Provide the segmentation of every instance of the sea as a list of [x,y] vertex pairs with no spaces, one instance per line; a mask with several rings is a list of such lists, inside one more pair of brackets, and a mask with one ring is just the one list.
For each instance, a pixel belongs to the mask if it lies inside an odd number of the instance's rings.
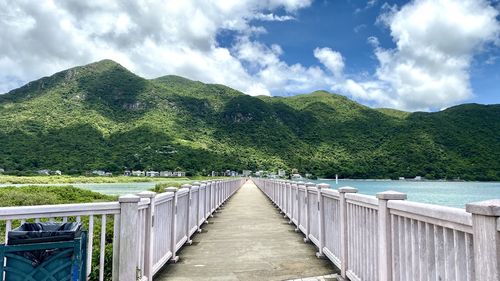
[[[339,179],[337,184],[335,180],[325,179],[311,181],[317,183],[325,183],[330,184],[333,189],[346,186],[357,188],[360,194],[374,195],[379,192],[391,190],[407,193],[408,200],[418,202],[435,204],[459,208],[465,208],[466,203],[481,201],[491,199],[500,199],[500,182],[462,182],[440,181],[420,181],[398,180],[361,180]],[[115,195],[134,194],[142,191],[151,189],[155,186],[156,182],[144,182],[142,183],[95,183],[73,184],[60,184],[63,185],[72,185],[76,187],[87,189],[109,195]],[[0,187],[5,186],[12,186],[12,184],[0,184]],[[22,186],[22,184],[17,184],[14,186]]]
[[325,183],[330,184],[333,189],[346,186],[357,188],[359,193],[370,195],[376,195],[376,193],[391,190],[406,193],[409,200],[424,203],[428,203],[460,208],[466,208],[464,204],[492,199],[500,199],[500,182],[474,182],[440,181],[433,181],[393,180],[359,180],[339,179],[337,184],[335,180],[326,179],[312,181],[316,183]]

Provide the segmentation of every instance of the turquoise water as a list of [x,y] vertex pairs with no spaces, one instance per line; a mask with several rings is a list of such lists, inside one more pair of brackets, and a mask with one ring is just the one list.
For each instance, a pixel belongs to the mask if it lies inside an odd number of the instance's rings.
[[349,186],[357,188],[359,193],[371,195],[384,191],[391,190],[407,193],[408,200],[460,208],[464,208],[466,203],[500,198],[500,182],[456,182],[434,181],[418,181],[364,180],[339,180],[339,184],[335,184],[335,180],[316,180],[315,183],[328,183],[335,189],[345,186]]
[[[332,188],[338,188],[344,186],[351,186],[357,188],[361,194],[375,195],[378,192],[392,190],[407,193],[408,200],[426,203],[430,203],[454,207],[463,208],[466,203],[491,199],[496,198],[500,198],[500,182],[455,182],[433,181],[414,181],[348,180],[340,180],[337,186],[334,180],[316,180],[315,183],[326,183],[331,184]],[[143,183],[110,183],[88,184],[72,184],[73,186],[90,190],[110,195],[116,195],[133,194],[153,188],[156,182],[145,182]],[[7,186],[4,184],[0,184],[0,187]]]

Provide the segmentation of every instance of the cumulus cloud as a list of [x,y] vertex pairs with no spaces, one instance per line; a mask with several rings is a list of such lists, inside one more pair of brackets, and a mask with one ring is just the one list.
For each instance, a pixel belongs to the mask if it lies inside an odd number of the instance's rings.
[[[308,92],[325,88],[350,95],[360,101],[371,105],[412,110],[431,110],[446,107],[468,99],[473,95],[469,80],[469,72],[473,58],[487,44],[500,46],[498,16],[500,12],[485,0],[415,0],[400,8],[386,4],[382,5],[382,14],[377,20],[378,24],[388,28],[397,47],[385,49],[376,37],[367,38],[372,47],[379,66],[372,75],[345,74],[345,60],[342,54],[323,45],[311,51],[320,64],[309,66],[282,60],[284,51],[279,45],[259,43],[257,34],[267,32],[259,23],[263,21],[283,21],[294,20],[299,10],[311,5],[312,0],[245,0],[237,1],[215,0],[153,0],[146,3],[129,0],[117,1],[68,1],[64,0],[16,1],[0,0],[0,94],[30,81],[70,67],[108,58],[115,60],[139,75],[150,78],[168,74],[175,74],[206,82],[224,84],[252,95],[284,95]],[[227,30],[234,34],[232,46],[220,46],[217,35]],[[367,3],[366,9],[374,7],[378,2],[374,0]],[[493,57],[485,63],[492,63],[497,59]]]
[[280,46],[276,45],[267,46],[261,43],[249,40],[247,37],[241,37],[232,50],[235,55],[246,67],[266,90],[262,87],[251,88],[248,93],[253,95],[273,93],[283,95],[301,93],[305,93],[316,90],[319,88],[328,88],[334,81],[332,77],[327,74],[318,66],[305,67],[300,64],[287,64],[279,58],[283,52]]
[[[217,34],[223,30],[230,30],[242,37],[251,38],[253,34],[265,32],[263,28],[257,25],[253,21],[280,21],[291,20],[298,10],[309,6],[312,0],[253,0],[231,1],[220,0],[208,1],[199,0],[183,1],[177,0],[140,2],[136,1],[76,1],[54,0],[28,1],[29,0],[11,1],[0,0],[0,94],[29,81],[74,66],[108,58],[116,61],[135,72],[148,78],[169,74],[176,74],[203,81],[225,84],[251,94],[270,94],[278,83],[269,85],[267,80],[262,80],[263,73],[270,70],[271,66],[264,66],[253,72],[246,69],[244,61],[234,55],[235,50],[246,45],[240,44],[234,49],[221,47],[217,41]],[[269,56],[268,47],[278,63],[275,67],[282,71],[295,68],[280,61],[276,46],[272,47],[264,46],[255,50],[262,52],[256,55]],[[284,11],[284,15],[273,14],[275,10]],[[303,74],[307,76],[310,69],[302,68]],[[250,41],[254,46],[258,46],[257,42]]]
[[326,47],[324,48],[316,48],[314,51],[314,56],[333,73],[334,76],[338,78],[342,76],[344,67],[344,60],[342,56],[339,52],[334,51],[331,49]]
[[353,97],[374,103],[378,106],[393,107],[412,110],[428,110],[444,108],[471,98],[473,94],[471,89],[469,72],[473,57],[486,44],[498,41],[500,26],[496,18],[500,13],[486,1],[480,0],[416,0],[398,9],[394,6],[383,5],[385,12],[379,17],[378,22],[388,26],[396,46],[394,49],[385,49],[381,47],[377,38],[372,37],[367,40],[374,48],[374,52],[379,64],[373,79],[362,81],[347,80],[341,88],[350,93]]

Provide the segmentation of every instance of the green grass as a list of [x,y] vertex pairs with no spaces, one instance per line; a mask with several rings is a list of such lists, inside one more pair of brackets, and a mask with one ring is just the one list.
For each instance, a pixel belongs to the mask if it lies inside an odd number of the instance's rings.
[[81,189],[71,186],[31,186],[15,187],[12,186],[8,187],[4,187],[0,188],[0,207],[15,206],[23,206],[42,205],[55,204],[78,203],[99,202],[116,200],[116,196],[111,196],[105,195],[95,192],[89,190]]
[[66,175],[58,176],[20,176],[4,175],[0,175],[0,183],[3,184],[61,184],[84,183],[122,183],[145,182],[170,182],[190,180],[187,178],[182,177],[178,178],[161,178],[141,177],[137,177],[115,176],[111,177],[85,176],[64,176]]

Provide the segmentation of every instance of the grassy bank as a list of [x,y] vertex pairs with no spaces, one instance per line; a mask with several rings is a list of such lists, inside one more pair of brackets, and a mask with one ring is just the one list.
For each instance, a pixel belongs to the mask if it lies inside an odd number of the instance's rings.
[[82,203],[94,202],[111,201],[117,198],[114,196],[110,196],[87,190],[77,188],[70,186],[25,186],[21,187],[4,187],[0,188],[0,207],[15,206],[45,205],[50,204]]
[[0,184],[61,184],[84,183],[120,183],[143,182],[164,182],[175,181],[190,180],[184,177],[174,178],[162,178],[140,177],[135,177],[115,176],[111,177],[85,176],[64,176],[66,175],[58,176],[22,176],[0,175]]

